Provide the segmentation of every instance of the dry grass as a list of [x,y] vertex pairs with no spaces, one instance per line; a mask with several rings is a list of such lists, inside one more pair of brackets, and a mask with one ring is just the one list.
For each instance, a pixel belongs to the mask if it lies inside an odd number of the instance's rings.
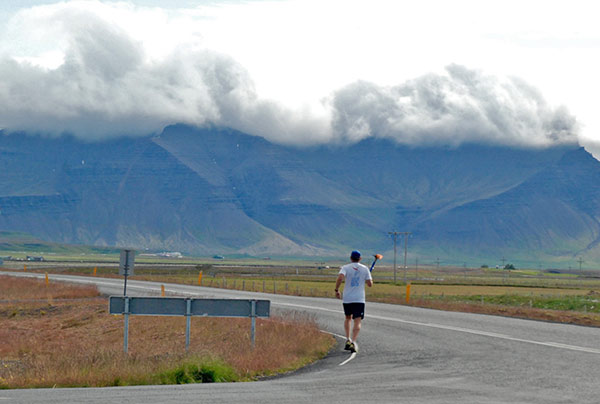
[[[256,347],[253,351],[250,344],[250,319],[192,318],[190,353],[185,352],[185,319],[181,317],[158,317],[134,316],[130,317],[129,354],[123,354],[123,317],[108,315],[106,298],[89,297],[83,301],[81,295],[94,296],[97,292],[71,285],[51,284],[47,291],[44,281],[1,277],[0,282],[0,296],[8,296],[10,291],[11,301],[0,303],[0,341],[0,386],[11,388],[67,386],[94,386],[172,383],[190,381],[184,373],[185,368],[199,374],[207,369],[220,374],[213,379],[234,381],[251,379],[297,368],[323,356],[333,344],[332,337],[320,332],[312,319],[296,315],[283,319],[257,320]],[[23,302],[23,297],[15,292],[19,288],[30,299],[38,297],[40,292],[46,292],[45,296],[75,297],[76,300],[35,301]],[[26,280],[26,287],[20,284]]]
[[61,282],[50,282],[47,286],[44,280],[25,278],[20,278],[0,275],[0,300],[20,300],[53,299],[65,299],[86,298],[100,296],[97,288],[93,286],[82,286],[74,287],[70,284]]

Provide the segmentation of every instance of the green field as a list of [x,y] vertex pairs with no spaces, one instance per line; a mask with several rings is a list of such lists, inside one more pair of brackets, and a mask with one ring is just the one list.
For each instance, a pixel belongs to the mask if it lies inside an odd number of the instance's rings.
[[[596,319],[590,317],[600,312],[600,274],[592,271],[575,271],[559,273],[532,269],[506,270],[491,268],[473,268],[422,266],[417,269],[397,270],[394,283],[394,270],[388,265],[378,264],[373,273],[375,286],[367,291],[367,300],[403,304],[408,304],[447,310],[470,311],[513,315],[505,310],[516,310],[519,317],[546,318],[551,311],[556,311],[550,317],[556,321],[562,321],[557,313],[570,313],[565,321],[579,323],[596,324]],[[202,286],[304,296],[310,296],[334,298],[333,289],[338,270],[344,261],[296,260],[244,258],[232,259],[190,258],[167,258],[148,255],[141,255],[136,258],[135,275],[131,279],[149,280],[164,283],[198,284],[200,272]],[[26,265],[30,271],[81,274],[92,276],[95,268],[98,276],[118,277],[118,254],[93,254],[64,256],[56,254],[47,256],[47,262],[6,261],[4,267],[8,269],[23,270]],[[406,299],[406,283],[411,283],[410,300]],[[537,311],[547,311],[543,315]],[[573,318],[580,316],[584,319]]]

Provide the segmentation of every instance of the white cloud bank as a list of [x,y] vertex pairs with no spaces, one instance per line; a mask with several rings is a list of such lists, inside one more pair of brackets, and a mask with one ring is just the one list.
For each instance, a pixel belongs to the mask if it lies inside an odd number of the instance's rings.
[[[210,124],[229,127],[281,143],[300,145],[333,142],[354,142],[370,136],[393,138],[404,144],[459,144],[463,142],[474,142],[536,147],[576,141],[578,128],[575,118],[563,107],[550,107],[539,92],[519,79],[495,77],[457,65],[449,65],[443,73],[425,75],[395,86],[386,86],[364,81],[351,83],[330,94],[322,94],[323,101],[312,106],[290,107],[277,100],[262,98],[248,71],[232,57],[203,45],[201,14],[141,8],[126,4],[101,3],[96,1],[75,1],[23,10],[12,19],[6,37],[14,40],[2,44],[0,59],[0,127],[7,130],[52,134],[71,133],[81,138],[94,139],[126,135],[145,135],[159,132],[168,124],[183,123],[200,126]],[[289,80],[311,80],[300,75]]]
[[445,75],[429,74],[393,87],[381,87],[365,82],[357,82],[338,91],[333,98],[334,114],[333,125],[335,133],[354,141],[370,136],[389,137],[406,144],[442,143],[456,145],[466,142],[480,142],[519,146],[541,146],[576,141],[577,122],[565,107],[551,108],[537,90],[517,78],[500,79],[456,65],[447,66]]
[[55,68],[40,66],[26,58],[16,59],[5,54],[0,61],[0,126],[8,130],[57,134],[67,132],[79,137],[97,139],[109,136],[132,135],[145,135],[159,131],[168,124],[183,123],[195,125],[213,124],[226,126],[285,142],[290,142],[302,138],[310,142],[314,136],[323,137],[323,123],[317,118],[288,109],[274,102],[259,99],[252,81],[245,69],[228,56],[209,50],[199,50],[189,46],[177,48],[159,59],[150,58],[142,42],[135,39],[115,21],[124,20],[121,15],[129,13],[131,18],[139,17],[133,7],[115,6],[113,20],[110,6],[94,2],[76,2],[37,8],[19,16],[23,29],[34,25],[42,38],[44,24],[48,24],[47,31],[54,33],[59,25],[59,42],[65,42],[63,61]]

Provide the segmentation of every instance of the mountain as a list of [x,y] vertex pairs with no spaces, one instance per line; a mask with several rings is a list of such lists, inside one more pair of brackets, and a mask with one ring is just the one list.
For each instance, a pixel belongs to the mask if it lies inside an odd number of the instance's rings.
[[356,247],[368,251],[390,251],[389,230],[411,231],[410,255],[459,261],[500,259],[502,255],[525,262],[572,260],[581,255],[590,260],[600,259],[600,191],[596,188],[600,178],[600,163],[576,144],[542,149],[523,149],[469,144],[458,147],[411,147],[399,145],[390,140],[371,138],[352,145],[327,145],[298,148],[269,143],[265,139],[226,129],[167,126],[160,136],[87,142],[70,137],[49,138],[19,134],[0,134],[0,230],[25,232],[48,241],[103,246],[127,245],[142,249],[179,250],[196,254],[232,253],[256,255],[309,256],[339,256]]
[[93,247],[81,245],[68,245],[50,242],[38,239],[26,233],[10,232],[0,231],[0,255],[4,252],[19,252],[33,255],[40,254],[58,254],[70,256],[84,254],[118,254],[119,250],[114,248],[106,247]]
[[[461,205],[450,210],[423,224],[422,236],[427,239],[447,239],[446,248],[453,249],[461,248],[471,254],[478,252],[488,256],[495,250],[500,252],[504,250],[515,256],[528,257],[530,262],[543,260],[546,255],[567,258],[577,256],[597,257],[600,240],[600,163],[582,148],[565,151],[559,160],[534,174],[521,183],[497,195]],[[466,238],[470,240],[468,246],[461,246],[456,242]]]

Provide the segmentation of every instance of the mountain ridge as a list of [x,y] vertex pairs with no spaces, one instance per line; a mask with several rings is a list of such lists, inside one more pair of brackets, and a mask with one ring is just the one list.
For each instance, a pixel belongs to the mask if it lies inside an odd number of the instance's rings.
[[450,260],[483,260],[506,253],[524,262],[566,260],[585,253],[591,261],[599,258],[600,198],[596,185],[600,179],[600,163],[578,145],[563,145],[545,149],[526,149],[470,144],[454,147],[407,147],[386,139],[367,139],[355,144],[287,147],[229,129],[173,125],[154,137],[116,139],[90,144],[70,137],[50,138],[0,133],[0,230],[23,231],[49,241],[107,246],[127,245],[139,248],[180,250],[196,254],[230,253],[290,256],[343,256],[349,248],[390,252],[391,242],[386,232],[393,230],[412,231],[410,256],[433,257],[443,253]]

